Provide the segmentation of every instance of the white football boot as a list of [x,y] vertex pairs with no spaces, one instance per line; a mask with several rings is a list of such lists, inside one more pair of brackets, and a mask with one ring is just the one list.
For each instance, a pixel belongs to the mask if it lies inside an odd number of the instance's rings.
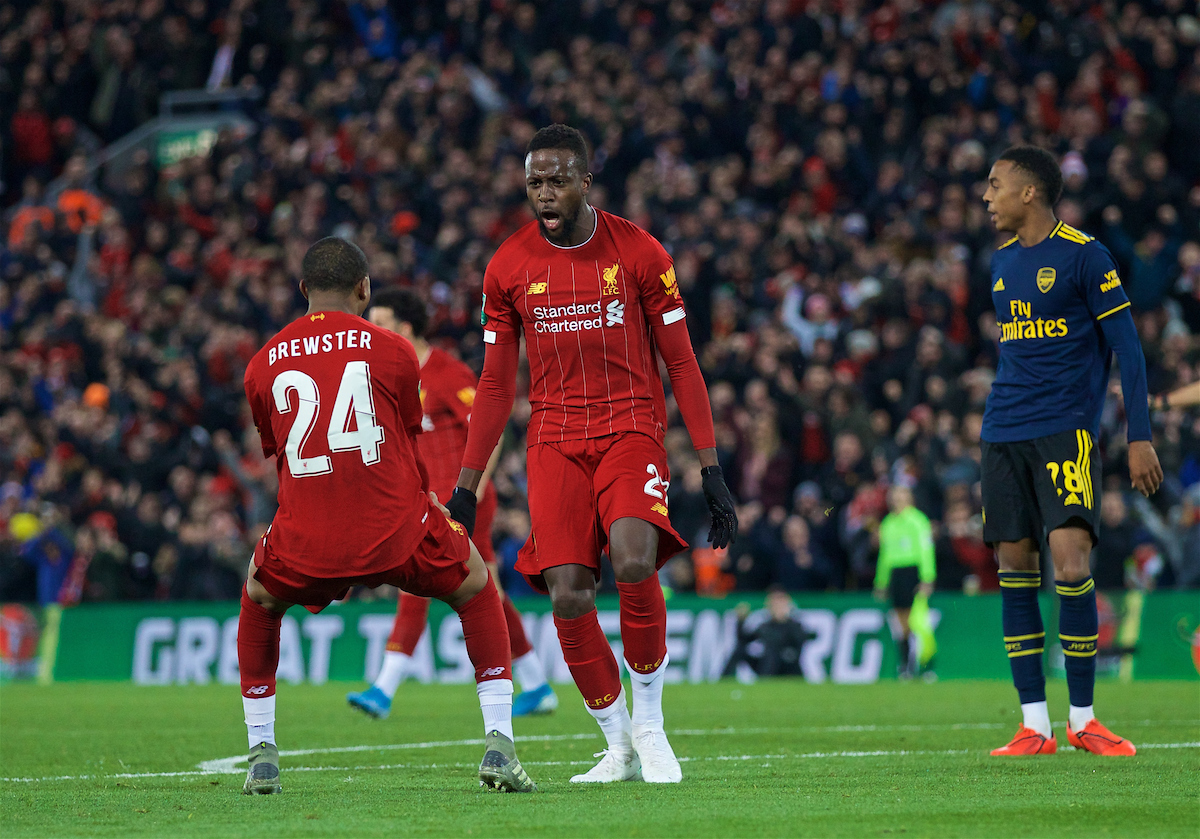
[[607,749],[594,755],[602,758],[598,764],[585,773],[573,776],[570,780],[571,783],[607,783],[636,780],[641,769],[641,763],[637,752],[631,751],[624,754]]
[[649,783],[679,783],[682,779],[682,772],[680,764],[673,751],[662,728],[653,729],[635,724],[633,728],[633,741],[636,754],[641,763],[642,779]]

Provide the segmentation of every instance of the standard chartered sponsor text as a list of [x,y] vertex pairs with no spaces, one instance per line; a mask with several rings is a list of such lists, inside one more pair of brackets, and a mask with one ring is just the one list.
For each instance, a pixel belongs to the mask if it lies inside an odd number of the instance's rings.
[[[601,314],[601,305],[598,301],[591,304],[573,304],[566,306],[538,306],[533,308],[532,312],[535,318],[535,331],[539,333],[555,333],[580,331],[601,328],[603,321]],[[579,317],[579,316],[595,315],[595,317]]]

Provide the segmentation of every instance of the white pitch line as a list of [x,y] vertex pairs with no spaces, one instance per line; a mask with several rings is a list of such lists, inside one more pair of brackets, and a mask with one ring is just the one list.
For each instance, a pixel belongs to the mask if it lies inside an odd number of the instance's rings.
[[[680,762],[740,762],[770,760],[930,756],[954,756],[976,754],[983,755],[982,750],[968,749],[946,750],[878,750],[813,752],[794,754],[781,753],[750,755],[723,755],[700,757],[679,757]],[[0,778],[2,782],[21,783],[85,780],[137,779],[183,777],[200,777],[218,775],[241,775],[241,768],[182,772],[124,773],[105,775],[72,775],[41,777],[18,777]],[[357,766],[285,766],[285,772],[343,772],[406,769],[429,770],[443,768],[473,768],[477,764],[456,762],[422,764],[410,763]],[[1138,749],[1200,749],[1200,741],[1172,743],[1142,743]],[[592,765],[590,760],[574,761],[524,761],[527,766],[573,766]],[[583,739],[584,735],[558,736],[557,739]],[[463,744],[478,744],[483,741],[463,741]],[[550,737],[530,738],[544,741]]]

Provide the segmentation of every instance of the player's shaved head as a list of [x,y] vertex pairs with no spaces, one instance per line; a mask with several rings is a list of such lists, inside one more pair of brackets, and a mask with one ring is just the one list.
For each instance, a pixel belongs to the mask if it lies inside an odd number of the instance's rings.
[[410,324],[414,337],[423,338],[428,325],[428,311],[425,301],[413,289],[402,287],[389,287],[375,293],[372,298],[371,305],[372,309],[389,309],[397,322]]
[[1015,172],[1025,177],[1033,184],[1042,203],[1049,207],[1053,207],[1061,196],[1063,185],[1063,178],[1060,166],[1054,156],[1046,150],[1035,146],[1024,145],[1011,147],[999,156],[998,161],[1010,161]]
[[363,278],[367,277],[369,272],[367,258],[361,249],[350,241],[337,237],[325,237],[311,246],[303,258],[301,269],[302,278],[309,291],[350,293]]
[[564,124],[552,124],[537,131],[527,146],[527,155],[541,149],[567,150],[571,153],[572,168],[576,168],[580,174],[587,173],[589,156],[585,139],[580,131]]

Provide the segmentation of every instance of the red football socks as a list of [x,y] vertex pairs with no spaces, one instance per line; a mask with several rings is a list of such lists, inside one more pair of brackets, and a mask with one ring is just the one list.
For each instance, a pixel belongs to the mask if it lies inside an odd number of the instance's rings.
[[280,628],[283,614],[269,610],[250,599],[243,585],[239,618],[237,642],[242,697],[255,699],[274,695],[276,691],[276,674],[280,652]]
[[641,674],[650,674],[660,667],[666,655],[666,608],[661,586],[656,573],[642,581],[635,583],[616,582],[620,597],[620,621],[625,660],[631,669]]
[[607,707],[616,701],[621,691],[621,686],[618,665],[599,622],[595,609],[579,618],[567,619],[554,616],[564,659],[589,709],[596,710]]
[[483,589],[458,610],[463,629],[465,645],[471,661],[475,667],[476,683],[498,678],[512,680],[508,633],[505,624],[504,612],[497,589],[488,575],[489,579]]
[[520,614],[509,597],[505,594],[502,603],[509,634],[511,656],[514,661],[532,650],[532,647],[526,635]]
[[429,599],[401,592],[398,599],[398,606],[392,630],[385,649],[390,652],[399,652],[411,657],[426,627],[429,605]]

